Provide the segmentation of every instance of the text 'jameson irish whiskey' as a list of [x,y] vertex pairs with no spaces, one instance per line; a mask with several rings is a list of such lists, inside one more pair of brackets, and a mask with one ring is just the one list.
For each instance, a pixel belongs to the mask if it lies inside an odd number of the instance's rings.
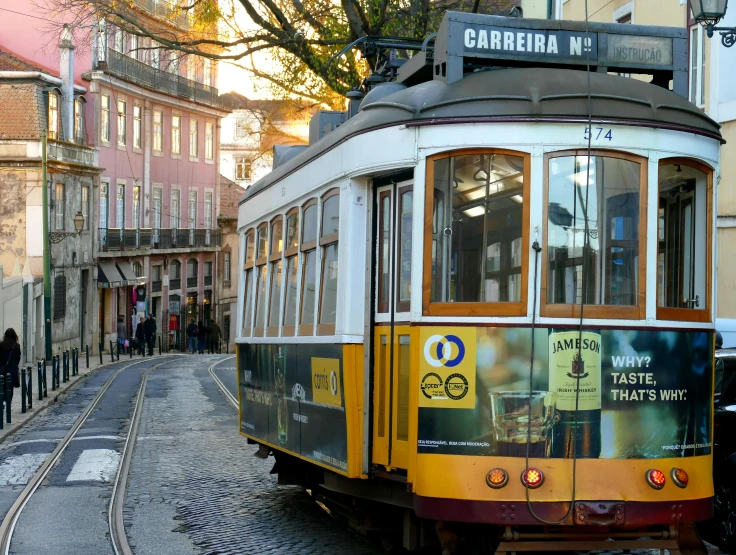
[[[557,393],[555,422],[552,429],[551,458],[573,458],[573,452],[577,458],[599,458],[601,449],[601,337],[599,332],[573,330],[557,331],[552,329],[549,338],[549,390]],[[578,395],[577,404],[576,416],[576,395]]]

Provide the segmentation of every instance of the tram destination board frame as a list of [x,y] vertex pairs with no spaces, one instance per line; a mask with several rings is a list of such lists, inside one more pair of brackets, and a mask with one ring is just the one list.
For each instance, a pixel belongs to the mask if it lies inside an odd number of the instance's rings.
[[448,84],[462,79],[463,73],[481,66],[524,66],[585,67],[589,62],[592,71],[605,72],[613,70],[629,73],[650,74],[654,76],[654,83],[666,88],[672,79],[674,92],[687,98],[688,43],[686,31],[680,28],[596,23],[588,23],[587,28],[583,22],[528,19],[456,12],[447,12],[442,22],[435,42],[434,57],[434,78],[443,80]]

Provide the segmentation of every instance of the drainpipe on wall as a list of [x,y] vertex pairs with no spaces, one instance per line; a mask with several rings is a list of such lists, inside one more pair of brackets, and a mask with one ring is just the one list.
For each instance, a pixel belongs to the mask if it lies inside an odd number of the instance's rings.
[[49,208],[47,174],[47,132],[43,129],[41,138],[42,148],[42,182],[41,187],[42,191],[42,213],[43,223],[42,227],[43,235],[43,284],[44,306],[45,338],[45,356],[47,364],[51,364],[52,352],[51,302],[51,291],[50,252],[49,229]]
[[62,82],[62,99],[61,110],[62,128],[65,141],[74,142],[74,56],[73,52],[75,48],[72,41],[71,25],[65,24],[62,33],[62,38],[59,44],[60,60],[60,75]]

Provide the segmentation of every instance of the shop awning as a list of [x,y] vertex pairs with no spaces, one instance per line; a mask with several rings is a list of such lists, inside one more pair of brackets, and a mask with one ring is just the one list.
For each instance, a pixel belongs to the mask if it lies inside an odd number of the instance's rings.
[[129,261],[124,261],[120,260],[116,262],[116,264],[118,270],[123,279],[124,283],[123,284],[127,286],[134,286],[140,284],[145,284],[146,280],[145,276],[136,277],[132,266]]
[[103,260],[98,261],[98,275],[97,279],[98,283],[98,288],[114,288],[124,286],[124,280],[117,268],[114,261],[110,260]]

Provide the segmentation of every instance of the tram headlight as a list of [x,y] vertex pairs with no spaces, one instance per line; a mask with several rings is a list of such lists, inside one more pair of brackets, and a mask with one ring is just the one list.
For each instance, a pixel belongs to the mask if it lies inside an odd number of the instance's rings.
[[508,473],[504,470],[500,468],[494,468],[487,473],[486,480],[488,486],[494,489],[499,489],[505,486],[508,482]]
[[678,468],[673,468],[671,471],[671,478],[675,485],[681,488],[686,488],[689,481],[689,477],[686,471],[682,469]]
[[646,480],[649,485],[653,488],[659,490],[663,488],[666,482],[666,478],[665,474],[661,471],[656,469],[651,469],[646,472]]
[[543,484],[544,480],[544,476],[541,470],[534,468],[528,468],[523,472],[521,476],[521,480],[523,485],[530,489],[535,489],[539,487]]

